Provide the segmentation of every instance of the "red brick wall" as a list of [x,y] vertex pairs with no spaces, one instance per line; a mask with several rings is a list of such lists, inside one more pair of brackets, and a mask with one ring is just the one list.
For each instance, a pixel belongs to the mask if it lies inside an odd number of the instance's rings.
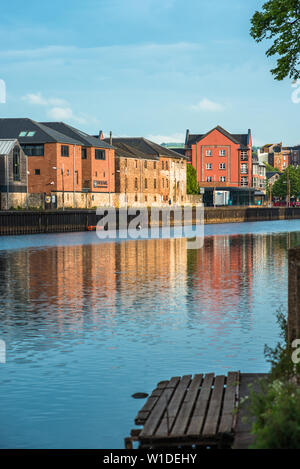
[[[87,159],[82,159],[83,175],[82,182],[89,181],[89,186],[91,191],[96,192],[109,192],[109,184],[110,186],[110,192],[115,192],[115,157],[113,149],[98,149],[105,151],[105,160],[95,160],[95,147],[87,147]],[[94,181],[98,181],[97,183],[97,187],[94,187]],[[110,183],[109,180],[109,166],[110,168]]]
[[[46,193],[48,194],[52,191],[61,191],[64,183],[64,191],[81,191],[81,147],[76,145],[65,145],[69,147],[69,157],[61,157],[61,144],[57,143],[48,143],[44,145],[44,156],[28,156],[28,169],[29,173],[28,178],[28,193]],[[35,175],[35,170],[40,170],[40,175]],[[64,170],[64,180],[63,182],[62,167]],[[54,185],[50,183],[54,181]],[[75,179],[74,176],[74,170],[75,172]]]

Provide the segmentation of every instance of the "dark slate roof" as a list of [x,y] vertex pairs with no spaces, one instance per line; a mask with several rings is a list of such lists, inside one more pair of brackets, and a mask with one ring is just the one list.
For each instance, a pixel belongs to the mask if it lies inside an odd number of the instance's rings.
[[282,174],[275,171],[276,172],[268,172],[267,170],[266,175],[267,179],[270,179],[272,177],[276,174],[278,174],[279,176]]
[[145,153],[141,150],[122,142],[117,142],[113,139],[113,146],[115,149],[115,157],[121,157],[139,159],[153,159],[157,160],[160,159],[156,156],[151,155],[147,153]]
[[208,135],[214,130],[218,130],[220,132],[225,136],[237,144],[240,144],[241,148],[244,149],[248,148],[248,143],[249,133],[245,134],[231,134],[224,129],[220,126],[219,125],[214,128],[205,134],[187,134],[187,146],[190,147],[197,142],[201,140]]
[[75,128],[63,122],[44,122],[42,124],[60,133],[77,140],[83,145],[86,146],[101,148],[111,148],[109,144],[105,143],[104,141],[97,138]]
[[173,147],[172,150],[184,156],[185,156],[186,149],[181,147]]
[[[72,144],[81,145],[79,140],[69,137],[33,120],[26,118],[2,118],[0,121],[0,138],[17,138],[20,144],[34,144],[55,143]],[[34,132],[36,133],[30,137],[20,137],[19,135],[21,131]]]
[[189,147],[191,146],[203,138],[206,134],[189,134],[187,144]]
[[[112,142],[114,146],[119,143],[123,143],[132,147],[146,155],[150,156],[155,159],[159,159],[159,157],[180,158],[186,158],[182,155],[175,151],[162,146],[155,143],[143,137],[126,137],[122,138],[120,137],[118,138],[113,138]],[[105,141],[109,141],[109,139],[104,139]]]

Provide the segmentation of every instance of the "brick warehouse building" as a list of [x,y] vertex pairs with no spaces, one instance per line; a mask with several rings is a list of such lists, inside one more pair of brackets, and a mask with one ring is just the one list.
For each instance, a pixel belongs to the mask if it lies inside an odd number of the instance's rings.
[[[0,119],[0,138],[17,138],[24,152],[28,158],[28,194],[36,194],[41,206],[50,200],[54,207],[68,206],[73,207],[89,207],[109,203],[109,195],[115,191],[114,180],[114,151],[111,146],[76,129],[61,123],[38,123],[30,119]],[[42,198],[38,198],[38,194],[42,194]],[[30,205],[34,197],[30,197]]]
[[159,204],[168,204],[170,200],[172,204],[178,204],[185,203],[187,199],[186,194],[186,157],[181,154],[150,141],[144,137],[130,138],[113,138],[112,143],[116,148],[116,187],[116,191],[125,192],[134,194],[132,202],[137,202],[150,205],[158,203]]
[[144,152],[122,142],[113,139],[113,145],[115,149],[115,163],[116,173],[115,178],[116,192],[124,195],[124,203],[128,205],[134,205],[137,203],[142,205],[147,204],[152,205],[161,202],[159,195],[159,189],[160,171],[159,158]]
[[231,204],[253,204],[254,192],[252,188],[252,146],[251,129],[245,134],[231,134],[221,127],[217,126],[205,134],[190,134],[189,130],[186,131],[185,153],[189,160],[196,170],[198,183],[205,191],[204,201],[209,205],[213,205],[214,190],[228,191],[230,195]]

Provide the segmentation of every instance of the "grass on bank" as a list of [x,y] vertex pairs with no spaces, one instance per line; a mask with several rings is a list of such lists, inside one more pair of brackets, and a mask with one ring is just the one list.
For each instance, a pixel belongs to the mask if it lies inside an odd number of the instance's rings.
[[281,340],[274,349],[265,345],[265,355],[267,360],[271,365],[270,373],[267,379],[261,381],[260,392],[256,393],[251,389],[248,401],[250,415],[255,417],[255,422],[252,427],[252,433],[255,437],[255,441],[250,448],[255,449],[300,449],[300,388],[296,378],[300,376],[300,364],[295,364],[292,360],[292,356],[297,358],[297,350],[288,345],[287,336],[287,319],[285,314],[281,310],[277,314],[277,321],[281,330]]

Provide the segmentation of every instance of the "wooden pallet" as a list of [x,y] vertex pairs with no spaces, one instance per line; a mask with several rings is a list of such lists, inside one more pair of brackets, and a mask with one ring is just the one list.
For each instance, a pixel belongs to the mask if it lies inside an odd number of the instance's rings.
[[189,375],[181,377],[174,377],[167,381],[160,382],[152,393],[143,407],[139,412],[135,420],[135,425],[143,425],[142,429],[131,430],[131,436],[125,439],[125,448],[132,448],[133,441],[138,441],[140,448],[153,448],[174,446],[178,447],[185,446],[199,446],[230,447],[233,442],[239,396],[240,372],[229,372],[227,376],[215,376],[213,372],[205,375],[198,374],[193,377]]

